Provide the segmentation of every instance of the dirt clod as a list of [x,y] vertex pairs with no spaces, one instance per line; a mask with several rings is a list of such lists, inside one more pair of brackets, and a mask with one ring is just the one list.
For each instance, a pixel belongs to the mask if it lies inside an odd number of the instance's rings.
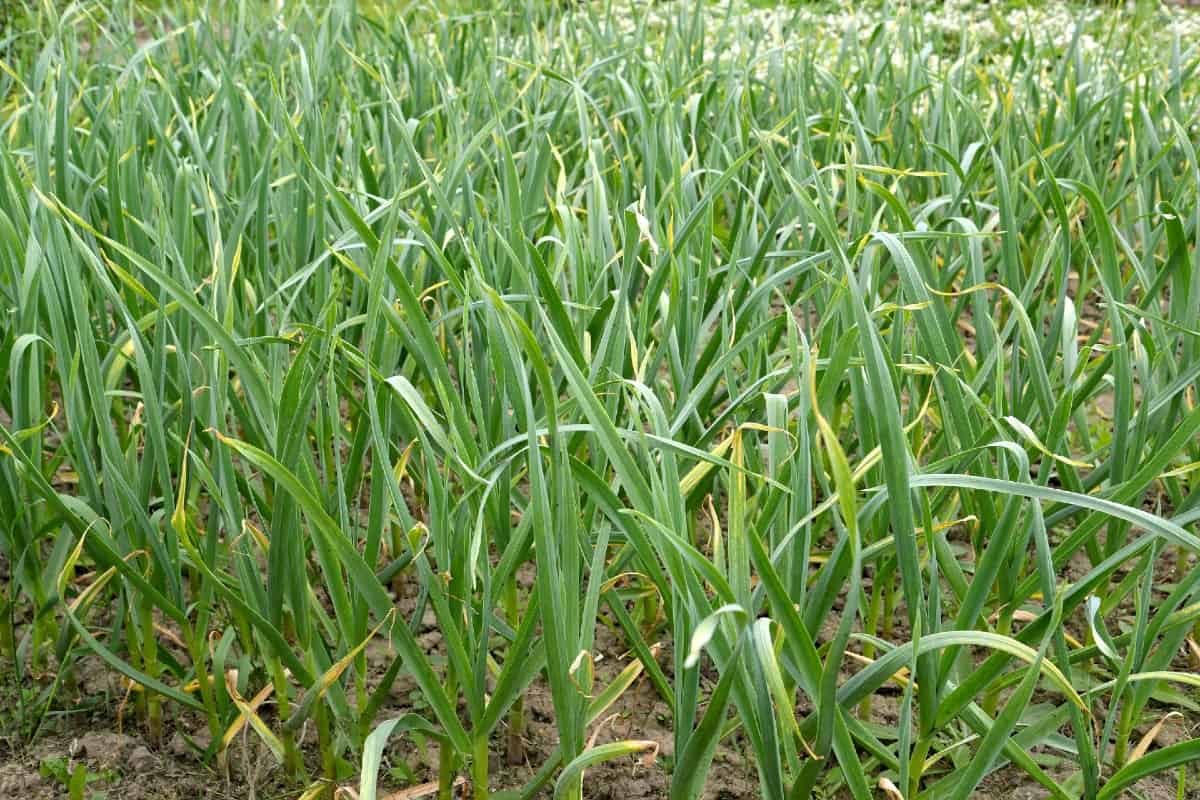
[[0,797],[26,797],[31,795],[39,786],[41,782],[40,776],[36,772],[25,769],[19,765],[6,765],[0,768]]
[[130,771],[136,774],[149,772],[156,768],[158,760],[154,754],[145,746],[137,746],[130,754],[126,763]]
[[76,755],[84,757],[103,767],[113,767],[119,765],[125,752],[136,746],[137,742],[133,737],[120,733],[101,731],[90,731],[85,733],[77,740],[75,750]]
[[168,750],[173,755],[181,757],[186,756],[190,751],[181,733],[175,732],[168,743]]

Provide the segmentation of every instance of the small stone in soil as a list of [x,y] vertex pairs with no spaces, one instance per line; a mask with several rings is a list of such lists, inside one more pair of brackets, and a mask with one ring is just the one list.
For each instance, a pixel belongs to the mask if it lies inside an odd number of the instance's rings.
[[171,754],[181,757],[187,755],[191,752],[184,739],[181,733],[177,731],[172,736],[168,743],[168,749]]
[[128,759],[127,764],[131,771],[135,773],[145,773],[154,769],[157,765],[157,759],[151,751],[144,746],[138,746],[130,755]]

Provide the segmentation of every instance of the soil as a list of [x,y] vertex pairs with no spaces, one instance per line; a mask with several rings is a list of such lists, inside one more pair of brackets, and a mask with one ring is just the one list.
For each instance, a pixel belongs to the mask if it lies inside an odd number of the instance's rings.
[[[32,745],[0,739],[0,800],[48,800],[68,797],[64,779],[82,764],[90,777],[85,797],[101,800],[222,800],[297,798],[304,789],[289,784],[253,734],[239,736],[231,746],[225,769],[201,763],[185,742],[184,735],[205,745],[207,733],[198,717],[187,712],[168,717],[165,745],[153,748],[136,724],[122,723],[116,682],[98,665],[86,659],[80,663],[80,701],[74,706],[91,709],[85,713],[60,713],[52,717]],[[627,690],[593,729],[597,744],[625,739],[649,739],[659,743],[657,762],[647,767],[637,756],[611,761],[586,771],[584,796],[598,800],[632,800],[667,797],[670,777],[661,765],[673,754],[669,709],[644,677]],[[526,721],[523,762],[512,767],[506,763],[504,729],[494,737],[491,758],[493,790],[521,788],[532,778],[558,743],[550,687],[541,679],[525,693]],[[742,755],[735,736],[716,755],[705,800],[747,800],[758,795],[753,763]],[[407,784],[388,779],[390,769],[401,766],[417,783],[436,780],[437,745],[422,750],[412,741],[398,736],[391,744],[381,772],[381,787],[389,792],[402,789]],[[602,688],[628,664],[620,640],[601,626],[597,640],[596,688]],[[384,719],[412,710],[413,684],[401,678],[391,689],[392,704],[379,718]],[[371,645],[368,659],[374,674],[382,674],[391,658],[384,645]],[[441,634],[430,628],[419,639],[432,652],[440,645]],[[537,796],[549,798],[553,793],[552,782]],[[313,744],[311,734],[300,741],[307,752]],[[355,786],[356,778],[341,783],[348,788]]]
[[[11,665],[0,661],[0,800],[47,800],[67,797],[66,780],[81,765],[89,778],[84,797],[93,800],[294,800],[304,790],[287,780],[256,736],[247,729],[232,743],[224,764],[202,764],[187,741],[207,745],[207,730],[198,716],[166,707],[164,742],[154,747],[138,724],[120,679],[96,657],[88,655],[75,662],[76,685],[63,695],[32,744],[10,735],[15,709]],[[649,766],[636,755],[608,762],[587,770],[584,786],[587,800],[636,800],[668,797],[673,748],[669,708],[644,676],[638,679],[589,731],[597,744],[627,739],[652,740],[658,744],[657,757]],[[493,738],[490,764],[492,790],[519,789],[530,781],[558,745],[550,690],[543,676],[525,692],[526,722],[521,760],[510,764],[507,732],[502,725]],[[736,732],[718,747],[704,796],[705,800],[750,800],[759,796],[755,766]],[[396,737],[389,745],[381,772],[381,797],[437,778],[437,745],[422,747],[409,737]],[[601,623],[594,634],[595,688],[598,692],[629,664],[632,657],[621,636]],[[972,796],[984,800],[1021,800],[1044,797],[1044,790],[1011,765],[989,775]],[[1161,747],[1200,735],[1200,714],[1167,718],[1155,734],[1154,746]],[[392,687],[380,721],[419,709],[419,693],[411,680],[402,676]],[[899,695],[890,683],[872,697],[871,722],[894,729],[899,721]],[[1142,780],[1128,796],[1159,800],[1176,799],[1175,773]],[[394,657],[383,640],[374,640],[367,649],[371,689],[379,682]],[[431,612],[427,611],[417,639],[432,656],[442,656],[442,635]],[[400,612],[409,617],[416,611],[416,583],[398,578],[392,585]],[[817,634],[818,643],[832,639],[841,607],[840,598]],[[889,639],[903,641],[909,637],[905,610],[900,602]],[[309,727],[299,740],[312,770],[316,764],[315,732]],[[1152,706],[1136,737],[1146,734],[1170,709]],[[1075,637],[1086,639],[1086,621],[1078,613],[1065,623]],[[1066,573],[1073,578],[1087,571],[1086,557],[1079,553],[1067,566]],[[532,589],[532,568],[525,566],[518,577],[525,593]],[[1172,566],[1164,561],[1156,572],[1156,579],[1169,583]],[[673,664],[665,647],[658,658],[668,678]],[[710,688],[715,677],[710,671],[702,682],[702,691]],[[353,775],[340,782],[346,790],[357,786]],[[1182,653],[1176,669],[1193,669]],[[1127,600],[1113,616],[1131,613]],[[552,797],[552,781],[537,797]],[[48,676],[23,689],[41,688]]]
[[[85,797],[94,800],[294,800],[304,790],[287,782],[271,756],[253,734],[242,734],[232,743],[224,767],[201,764],[184,739],[185,735],[203,747],[208,737],[199,718],[188,713],[169,715],[163,746],[153,747],[122,707],[121,684],[92,656],[78,662],[78,701],[52,715],[32,745],[0,739],[0,800],[55,800],[68,797],[63,779],[82,764],[90,777]],[[625,692],[592,730],[597,744],[625,739],[651,739],[659,744],[656,762],[648,766],[635,756],[607,762],[586,771],[584,796],[590,800],[637,800],[668,797],[670,777],[667,768],[673,757],[670,710],[644,676]],[[522,788],[534,775],[557,745],[551,693],[541,678],[525,693],[526,721],[523,761],[508,765],[505,750],[508,736],[502,726],[493,739],[491,761],[493,790]],[[704,800],[750,800],[759,796],[754,765],[735,733],[720,745],[711,770]],[[381,772],[381,798],[413,784],[436,780],[436,745],[421,749],[410,738],[396,737],[390,744]],[[1045,796],[1045,791],[1011,765],[988,776],[972,796],[984,800],[1031,800]],[[602,625],[596,629],[596,690],[606,686],[630,661],[621,637]],[[1158,729],[1154,744],[1161,747],[1200,734],[1200,717],[1172,717]],[[887,686],[873,697],[871,721],[894,728],[899,718],[899,697]],[[1158,800],[1175,800],[1175,773],[1143,780],[1129,796]],[[401,678],[391,689],[389,703],[380,720],[412,710],[416,693],[412,682]],[[385,671],[392,657],[385,643],[376,640],[368,649],[368,662],[375,679]],[[438,651],[442,640],[429,615],[418,639],[432,654]],[[300,739],[311,766],[316,763],[311,729]],[[670,657],[663,652],[659,664],[670,675]],[[397,605],[411,609],[414,598],[402,595]],[[551,798],[552,782],[537,797]],[[342,787],[354,788],[356,779],[343,780]],[[1153,726],[1154,719],[1139,729],[1139,736]]]

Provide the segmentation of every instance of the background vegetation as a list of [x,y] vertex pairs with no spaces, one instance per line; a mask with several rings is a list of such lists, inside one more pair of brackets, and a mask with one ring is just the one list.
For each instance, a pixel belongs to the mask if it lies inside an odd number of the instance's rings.
[[[668,772],[671,797],[699,797],[716,750],[738,741],[752,756],[762,797],[966,797],[1001,767],[1053,797],[1113,798],[1153,774],[1178,798],[1195,791],[1200,738],[1155,745],[1164,717],[1194,712],[1200,497],[1200,304],[1197,22],[1151,3],[1102,12],[1065,6],[813,7],[516,3],[458,14],[367,14],[350,3],[261,5],[197,2],[144,15],[126,3],[47,5],[7,36],[0,138],[0,649],[14,698],[10,737],[29,742],[70,695],[84,653],[126,679],[128,710],[157,744],[185,717],[204,720],[203,757],[219,769],[241,730],[262,740],[300,795],[330,793],[362,766],[359,797],[371,797],[389,739],[436,743],[442,797],[461,773],[484,798],[501,749],[520,756],[526,692],[548,685],[558,743],[518,795],[589,795],[585,768],[635,755]],[[649,682],[669,708],[672,740],[613,739],[602,720],[633,683]],[[618,635],[628,656],[618,672],[597,670],[597,629]],[[396,680],[412,681],[416,700],[399,710],[387,699]],[[898,692],[898,719],[873,714],[873,697]],[[416,636],[430,614],[443,638],[429,649]],[[366,651],[387,642],[382,670]]]

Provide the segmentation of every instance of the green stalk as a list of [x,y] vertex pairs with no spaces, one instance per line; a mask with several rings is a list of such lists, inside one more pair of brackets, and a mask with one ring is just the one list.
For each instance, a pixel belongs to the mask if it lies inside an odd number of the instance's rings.
[[[1013,607],[1007,604],[1000,608],[996,629],[997,633],[1007,636],[1011,633],[1013,618]],[[994,684],[985,696],[981,705],[985,713],[991,716],[995,716],[999,701],[1001,687]]]
[[486,800],[489,794],[489,739],[486,734],[475,738],[472,756],[472,797],[481,800]]
[[[439,743],[438,774],[438,800],[453,800],[454,786],[457,775],[457,755],[451,743],[444,740]],[[453,667],[448,667],[445,684],[448,697],[454,697],[457,693],[457,687]]]
[[0,604],[0,657],[16,661],[16,646],[15,627],[13,623],[13,602],[7,594]]
[[[891,618],[887,613],[885,595],[891,596],[887,589],[893,585],[892,575],[893,571],[890,567],[893,562],[889,562],[881,568],[877,566],[875,574],[868,608],[864,617],[866,621],[866,634],[873,637],[879,627],[881,614],[885,615],[883,621],[885,639],[890,636]],[[860,719],[869,721],[871,717],[871,696],[869,695],[859,703],[858,712]],[[862,655],[868,659],[874,659],[876,652],[874,642],[867,641],[863,646]]]
[[[505,763],[509,766],[518,766],[524,763],[525,759],[524,737],[525,727],[524,694],[517,696],[508,714]],[[513,628],[518,627],[519,607],[519,599],[515,577],[506,585],[503,595],[505,617]]]
[[884,582],[883,609],[882,613],[883,619],[882,636],[886,639],[891,639],[894,630],[896,602],[898,593],[895,581],[890,579]]
[[909,775],[908,796],[916,797],[919,793],[925,762],[930,752],[933,742],[932,737],[919,737],[914,746],[909,763]]
[[[142,626],[143,661],[146,675],[157,680],[161,675],[158,658],[152,606],[147,604],[140,608],[140,618]],[[146,688],[145,692],[148,738],[155,747],[161,746],[163,740],[162,725],[162,700],[156,692]]]
[[337,785],[337,773],[335,745],[329,712],[325,704],[318,701],[315,712],[318,732],[318,748],[320,753],[322,768],[322,774],[327,784],[326,793],[327,800],[333,800],[334,792]]
[[281,663],[276,659],[271,659],[270,668],[278,717],[280,721],[280,738],[284,751],[284,770],[289,777],[298,782],[302,781],[305,773],[303,758],[296,744],[294,735],[288,725],[292,711],[290,700],[290,685]]
[[[189,654],[195,671],[204,708],[210,737],[215,740],[221,733],[221,724],[212,677],[209,672],[207,655],[205,649],[205,640],[202,634],[197,631],[193,632],[185,629],[185,638],[189,645]],[[188,636],[188,632],[194,635]]]
[[1132,698],[1128,698],[1121,704],[1121,708],[1117,728],[1117,732],[1114,738],[1113,766],[1119,769],[1126,764],[1129,742],[1132,736],[1137,716]]

